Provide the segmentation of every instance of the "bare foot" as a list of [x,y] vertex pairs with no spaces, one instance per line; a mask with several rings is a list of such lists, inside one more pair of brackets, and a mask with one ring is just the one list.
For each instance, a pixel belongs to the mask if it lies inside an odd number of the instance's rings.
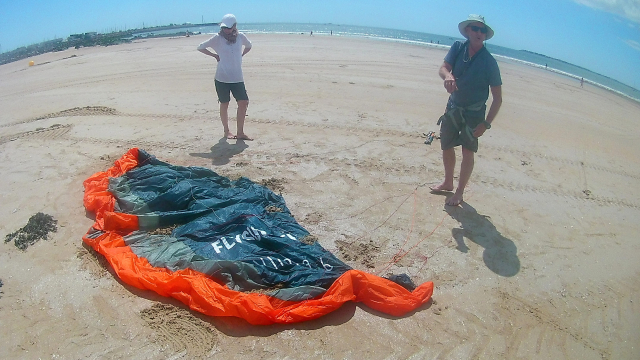
[[254,140],[245,134],[243,132],[242,134],[238,134],[235,138],[239,140],[246,140],[250,141]]
[[445,204],[451,206],[456,206],[460,205],[463,201],[463,197],[462,194],[458,194],[457,191],[452,197],[448,198]]
[[234,139],[236,138],[236,134],[235,136],[234,134],[230,132],[226,132],[225,135],[226,138],[229,139]]
[[437,185],[429,186],[430,190],[433,192],[449,192],[453,191],[453,185],[448,185],[444,183]]

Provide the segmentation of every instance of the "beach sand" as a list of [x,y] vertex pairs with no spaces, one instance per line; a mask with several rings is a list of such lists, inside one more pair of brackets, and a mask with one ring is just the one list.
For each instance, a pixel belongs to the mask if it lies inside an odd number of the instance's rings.
[[[71,49],[0,66],[0,237],[21,229],[38,211],[56,218],[58,231],[22,252],[11,242],[0,244],[0,358],[7,359],[193,359],[468,359],[640,359],[640,188],[640,104],[602,89],[545,70],[499,60],[503,81],[503,106],[492,128],[481,138],[474,171],[461,207],[444,207],[447,194],[431,194],[427,186],[441,182],[443,174],[438,140],[425,145],[423,133],[435,130],[448,96],[437,73],[446,51],[429,47],[376,40],[327,36],[250,34],[254,47],[244,60],[245,82],[251,99],[245,131],[256,141],[223,140],[213,82],[216,62],[195,50],[208,35],[147,40],[110,47]],[[416,283],[435,282],[433,302],[406,317],[392,318],[353,302],[315,321],[289,325],[253,326],[234,318],[212,318],[191,311],[177,301],[128,286],[117,279],[103,260],[80,240],[94,222],[82,205],[84,179],[105,169],[133,146],[175,165],[208,167],[227,177],[245,176],[280,191],[298,222],[316,236],[321,244],[353,267],[381,275],[406,272]]]

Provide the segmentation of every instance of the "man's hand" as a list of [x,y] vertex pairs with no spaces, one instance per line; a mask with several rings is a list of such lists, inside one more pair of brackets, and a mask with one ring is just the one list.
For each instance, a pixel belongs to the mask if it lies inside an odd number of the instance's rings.
[[444,86],[448,93],[452,93],[457,90],[458,90],[455,78],[452,73],[452,66],[445,61],[440,67],[439,72],[440,77],[444,80]]
[[450,74],[446,76],[444,80],[444,86],[448,93],[450,93],[450,94],[457,90],[458,90],[455,78],[449,73]]
[[487,129],[484,123],[485,122],[482,122],[474,129],[473,134],[474,137],[477,138],[481,137]]

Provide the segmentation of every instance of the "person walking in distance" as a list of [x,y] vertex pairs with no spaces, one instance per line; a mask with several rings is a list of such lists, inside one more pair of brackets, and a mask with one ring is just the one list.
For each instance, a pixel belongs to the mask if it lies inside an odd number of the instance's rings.
[[[229,139],[254,140],[244,133],[244,124],[249,101],[245,86],[242,70],[242,57],[251,50],[252,44],[244,34],[238,31],[236,17],[232,14],[226,14],[220,23],[220,32],[199,45],[197,50],[206,55],[214,57],[218,62],[215,77],[215,86],[220,106],[220,115],[224,130],[224,136]],[[237,134],[235,135],[230,131],[228,123],[228,110],[231,93],[237,102]]]

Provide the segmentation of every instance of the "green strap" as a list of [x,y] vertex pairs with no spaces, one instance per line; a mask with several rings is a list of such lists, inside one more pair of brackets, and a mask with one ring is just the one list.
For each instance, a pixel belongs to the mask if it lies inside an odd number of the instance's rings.
[[[457,106],[445,113],[444,116],[450,119],[459,132],[463,126],[467,125],[466,120],[464,116],[464,112],[469,111],[476,111],[481,110],[485,104],[482,100],[481,102],[476,103],[466,107],[459,107]],[[460,124],[457,122],[455,114],[457,110],[460,114]],[[472,129],[470,130],[469,126],[466,126],[466,131],[470,134],[472,134]],[[442,120],[440,119],[437,124],[439,126]]]

